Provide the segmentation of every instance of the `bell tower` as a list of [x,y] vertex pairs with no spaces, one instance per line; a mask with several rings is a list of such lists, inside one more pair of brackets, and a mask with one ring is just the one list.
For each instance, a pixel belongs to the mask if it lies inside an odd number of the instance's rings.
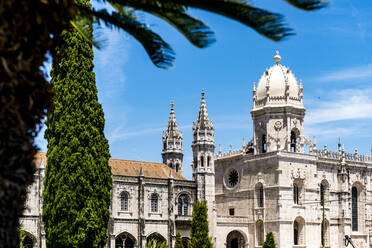
[[215,180],[214,157],[214,151],[215,147],[214,140],[214,128],[213,124],[209,119],[206,105],[204,89],[201,93],[202,95],[197,122],[193,124],[193,140],[192,144],[193,158],[193,179],[195,180],[197,187],[197,201],[205,201],[207,205],[208,210],[209,232],[213,243],[215,244],[216,209],[215,196]]
[[175,103],[171,102],[171,108],[169,116],[168,125],[167,130],[163,134],[163,144],[162,155],[163,163],[174,169],[181,174],[182,174],[183,151],[182,144],[183,140],[182,133],[178,129],[174,109],[174,104]]
[[264,72],[259,81],[257,89],[254,82],[253,89],[253,107],[251,111],[251,115],[253,120],[254,140],[254,153],[259,154],[269,152],[282,150],[292,152],[304,152],[304,136],[303,125],[305,114],[305,109],[303,103],[303,92],[302,80],[299,85],[297,80],[290,69],[280,64],[281,58],[277,50],[274,59],[275,64]]

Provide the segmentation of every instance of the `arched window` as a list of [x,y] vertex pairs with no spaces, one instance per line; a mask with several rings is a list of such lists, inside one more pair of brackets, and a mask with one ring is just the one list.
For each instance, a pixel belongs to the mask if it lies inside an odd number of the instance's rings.
[[176,165],[176,172],[178,172],[180,168],[178,167],[180,167],[178,163]]
[[293,183],[293,196],[294,204],[298,205],[299,203],[299,188],[297,184],[295,183]]
[[152,234],[148,236],[146,241],[148,244],[151,240],[156,242],[157,244],[162,243],[166,243],[166,242],[165,238],[161,235],[157,233],[152,233]]
[[135,242],[135,240],[133,236],[128,233],[122,233],[124,234],[120,234],[115,240],[115,248],[134,248]]
[[329,223],[327,219],[324,219],[321,224],[322,224],[321,229],[321,241],[322,247],[329,247]]
[[256,190],[254,191],[256,191],[257,207],[264,207],[264,196],[263,187],[262,183],[258,183],[256,186]]
[[120,195],[120,200],[121,208],[119,208],[123,211],[128,211],[129,207],[128,209],[128,193],[124,192],[123,191]]
[[292,152],[296,152],[296,135],[294,131],[291,131],[290,146],[291,153]]
[[183,200],[183,215],[187,216],[188,215],[188,211],[189,205],[187,197],[186,196]]
[[24,237],[24,238],[22,243],[25,248],[33,248],[33,242],[32,238],[27,235]]
[[297,217],[294,222],[293,225],[293,229],[294,245],[304,245],[304,222],[303,218],[299,217]]
[[154,192],[151,196],[151,212],[156,213],[158,212],[158,195],[155,193]]
[[178,202],[178,215],[182,215],[183,205],[183,201],[181,197],[179,197]]
[[246,240],[244,236],[240,231],[234,230],[229,233],[226,238],[226,248],[241,248],[246,247]]
[[358,190],[355,186],[353,187],[352,188],[352,231],[358,231]]
[[166,150],[167,149],[167,145],[165,141],[163,144],[163,150]]
[[262,246],[264,241],[264,229],[263,222],[262,220],[258,220],[256,223],[256,240],[257,246]]
[[263,135],[262,136],[262,148],[261,146],[262,153],[266,153],[267,149],[267,145],[266,136],[265,134]]
[[201,167],[204,167],[204,158],[202,155],[200,158]]
[[173,165],[173,163],[171,163],[169,164],[170,168],[174,168]]
[[328,182],[325,180],[323,180],[320,185],[320,198],[321,206],[323,206],[324,205],[326,200],[327,200]]
[[210,167],[210,161],[211,159],[209,155],[207,158],[207,166]]

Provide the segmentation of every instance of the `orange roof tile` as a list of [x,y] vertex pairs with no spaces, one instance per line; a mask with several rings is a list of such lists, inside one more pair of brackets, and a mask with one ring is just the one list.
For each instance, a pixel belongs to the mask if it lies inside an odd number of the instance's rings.
[[[142,170],[145,178],[151,178],[168,179],[170,174],[170,170],[173,170],[172,174],[175,180],[187,180],[187,179],[166,165],[161,163],[148,162],[140,161],[127,160],[115,159],[109,159],[109,165],[111,166],[113,175],[128,176],[139,176],[142,167]],[[34,162],[36,166],[36,168],[40,168],[43,160],[44,162],[44,168],[46,165],[46,152],[38,152],[35,156]]]

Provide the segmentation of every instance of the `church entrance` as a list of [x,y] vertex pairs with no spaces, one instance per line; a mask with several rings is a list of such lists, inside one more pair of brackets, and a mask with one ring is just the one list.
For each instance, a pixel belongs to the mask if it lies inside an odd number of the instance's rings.
[[226,248],[245,248],[245,244],[246,242],[244,236],[238,231],[233,231],[229,233],[226,239]]
[[134,237],[133,237],[127,233],[122,233],[124,234],[120,234],[115,240],[115,248],[134,248],[135,242],[135,241]]

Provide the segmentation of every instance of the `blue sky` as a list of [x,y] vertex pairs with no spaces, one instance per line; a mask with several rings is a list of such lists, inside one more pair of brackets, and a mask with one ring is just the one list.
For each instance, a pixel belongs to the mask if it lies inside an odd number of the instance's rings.
[[[276,43],[266,39],[247,27],[220,16],[192,9],[190,13],[208,23],[216,33],[217,42],[205,49],[195,48],[180,34],[167,24],[149,15],[139,13],[140,19],[149,24],[152,29],[160,34],[176,51],[176,66],[170,70],[159,69],[154,66],[139,43],[125,33],[103,28],[100,32],[107,37],[104,49],[95,52],[95,69],[99,98],[105,112],[106,124],[105,132],[110,144],[110,151],[113,158],[161,162],[162,132],[166,127],[170,108],[170,101],[174,100],[177,121],[184,138],[184,176],[191,178],[191,160],[192,122],[196,120],[200,101],[200,91],[205,88],[207,105],[210,118],[215,123],[215,138],[216,148],[221,143],[223,151],[228,151],[230,143],[234,149],[241,149],[243,136],[248,142],[252,136],[252,123],[250,115],[252,104],[252,93],[253,81],[257,82],[264,71],[273,64],[274,50],[279,50],[282,57],[282,64],[289,67],[298,79],[302,79],[304,88],[304,103],[307,110],[305,121],[305,135],[309,137],[316,136],[318,149],[327,143],[329,149],[336,150],[338,136],[348,152],[353,152],[356,147],[360,153],[371,154],[372,136],[372,5],[369,1],[333,0],[328,8],[315,12],[306,12],[293,8],[284,1],[274,0],[249,1],[257,6],[285,15],[287,21],[297,34],[284,41]],[[42,151],[46,151],[46,142],[40,134],[36,141]]]

